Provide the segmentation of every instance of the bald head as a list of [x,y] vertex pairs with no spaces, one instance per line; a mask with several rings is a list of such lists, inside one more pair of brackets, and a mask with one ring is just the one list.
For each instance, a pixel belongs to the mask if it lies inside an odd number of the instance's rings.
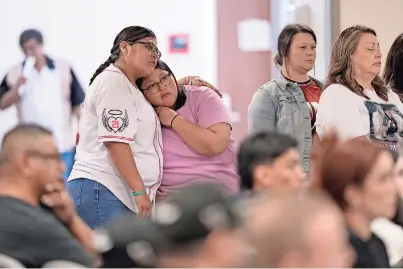
[[[310,253],[313,240],[315,236],[315,225],[325,224],[328,222],[338,223],[336,229],[343,234],[342,216],[339,209],[326,195],[321,192],[303,193],[297,190],[274,190],[269,192],[267,197],[259,199],[253,202],[251,213],[245,226],[247,234],[250,239],[252,244],[258,251],[257,266],[262,267],[270,267],[274,268],[283,266],[288,267],[289,258],[300,255],[305,258]],[[295,258],[292,262],[294,267],[302,267]]]
[[19,154],[40,148],[41,148],[41,143],[37,140],[44,137],[51,137],[52,133],[48,130],[37,125],[31,124],[20,124],[7,132],[3,139],[1,146],[0,157],[0,164],[4,164],[14,156],[17,154]]

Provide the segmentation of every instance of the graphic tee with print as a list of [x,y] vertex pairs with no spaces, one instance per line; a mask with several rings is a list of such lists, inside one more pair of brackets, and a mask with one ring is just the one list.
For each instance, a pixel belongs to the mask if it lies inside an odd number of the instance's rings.
[[374,141],[381,144],[391,150],[396,150],[398,142],[403,139],[403,105],[400,101],[399,97],[392,91],[388,91],[388,102],[379,97],[374,90],[364,90],[364,94],[370,99],[367,99],[354,93],[344,86],[337,84],[333,84],[326,89],[323,93],[318,107],[317,124],[318,133],[321,138],[333,128],[343,140],[351,139],[362,136],[365,136]]
[[137,211],[131,189],[125,180],[121,177],[107,151],[104,142],[118,142],[130,145],[137,168],[146,188],[147,193],[152,201],[155,197],[157,189],[161,183],[162,177],[163,162],[161,124],[153,108],[136,86],[132,84],[120,70],[113,65],[111,65],[98,75],[87,91],[82,111],[82,116],[79,122],[79,138],[74,166],[68,181],[80,178],[90,179],[98,182],[107,188],[127,207],[133,211]]

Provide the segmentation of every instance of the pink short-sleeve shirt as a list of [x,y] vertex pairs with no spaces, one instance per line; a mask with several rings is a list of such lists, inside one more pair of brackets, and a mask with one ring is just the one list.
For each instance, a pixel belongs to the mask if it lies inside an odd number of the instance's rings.
[[[235,152],[236,150],[235,143],[231,135],[228,145],[224,152],[214,157],[205,157],[198,154],[188,147],[174,131],[170,128],[163,128],[162,132],[163,142],[163,154],[164,160],[162,185],[167,192],[173,191],[179,189],[183,186],[189,184],[213,180],[218,183],[222,184],[224,191],[229,194],[234,194],[238,192],[239,188],[239,178],[237,174]],[[204,87],[186,86],[185,90],[187,98],[185,105],[177,111],[179,115],[194,123],[206,128],[217,123],[227,123],[232,125],[230,115],[221,98],[211,89]]]

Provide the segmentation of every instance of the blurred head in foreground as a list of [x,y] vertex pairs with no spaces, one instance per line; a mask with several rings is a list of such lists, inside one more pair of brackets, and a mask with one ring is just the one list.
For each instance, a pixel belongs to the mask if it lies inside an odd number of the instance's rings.
[[236,235],[238,223],[238,217],[235,209],[222,192],[219,185],[211,184],[196,184],[183,188],[180,192],[170,195],[162,201],[156,204],[156,211],[155,222],[159,227],[163,235],[167,238],[171,245],[163,254],[159,256],[159,266],[164,267],[203,267],[207,268],[232,267],[244,267],[244,263],[248,254],[248,247],[244,241]]
[[251,245],[255,248],[256,256],[250,266],[255,267],[282,268],[347,268],[351,267],[354,256],[350,246],[342,215],[339,208],[323,192],[313,191],[302,193],[297,190],[282,190],[278,189],[269,191],[267,197],[258,197],[255,201],[251,201],[250,214],[244,228],[244,236],[248,238]]
[[17,191],[37,200],[46,192],[46,185],[58,181],[63,180],[63,174],[65,167],[61,159],[55,142],[50,131],[34,124],[19,124],[5,134],[2,142],[0,154],[0,184],[3,191],[13,189]]
[[325,190],[341,208],[347,217],[352,216],[358,216],[369,221],[379,217],[391,218],[396,214],[397,191],[394,179],[394,161],[392,156],[388,150],[364,138],[357,138],[344,143],[340,143],[335,135],[331,134],[322,141],[320,150],[314,154],[315,164],[315,168],[313,172],[312,187]]
[[290,136],[278,133],[266,131],[262,131],[249,135],[241,144],[237,156],[238,171],[241,178],[241,184],[243,189],[256,190],[262,190],[270,188],[285,187],[289,187],[296,188],[300,187],[305,177],[301,164],[297,141]]

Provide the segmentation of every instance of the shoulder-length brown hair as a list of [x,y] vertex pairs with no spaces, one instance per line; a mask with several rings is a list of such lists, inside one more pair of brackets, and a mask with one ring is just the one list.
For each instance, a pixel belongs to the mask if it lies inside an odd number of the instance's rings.
[[380,154],[387,150],[372,142],[363,138],[354,139],[344,143],[340,143],[335,135],[332,134],[325,137],[317,151],[313,153],[312,158],[316,164],[313,166],[311,187],[314,189],[322,189],[327,192],[340,207],[343,210],[347,209],[348,203],[345,198],[345,191],[348,186],[362,186],[369,172]]
[[[356,25],[345,29],[339,36],[334,44],[331,55],[329,71],[324,87],[325,89],[332,84],[340,84],[346,87],[356,94],[365,98],[370,99],[364,93],[363,87],[354,79],[351,57],[357,48],[359,40],[362,34],[368,33],[377,36],[376,32],[372,29],[368,27],[360,25]],[[377,75],[371,83],[373,88],[379,97],[388,102],[388,89],[382,79]]]

